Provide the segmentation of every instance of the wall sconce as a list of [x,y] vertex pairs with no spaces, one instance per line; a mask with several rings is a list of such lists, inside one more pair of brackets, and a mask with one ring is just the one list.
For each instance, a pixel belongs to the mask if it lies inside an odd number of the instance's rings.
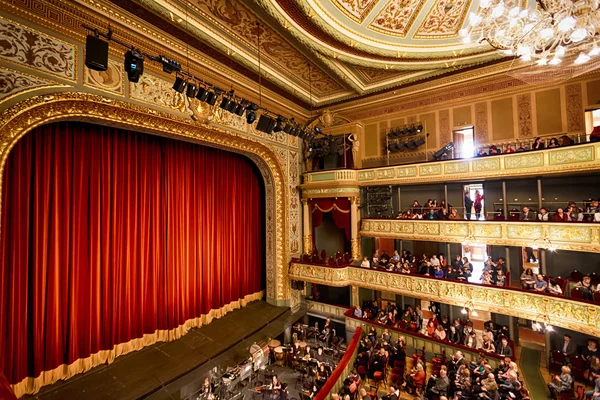
[[531,246],[532,249],[536,250],[540,248],[543,248],[548,250],[552,252],[556,252],[556,248],[552,243],[547,237],[543,237],[545,238],[538,238],[534,240]]
[[550,317],[546,314],[539,314],[535,319],[533,325],[533,329],[539,332],[553,332],[554,330],[553,326],[550,323]]
[[472,316],[476,317],[479,315],[477,311],[474,306],[473,302],[472,301],[468,301],[463,307],[460,312],[464,315],[469,315],[469,310],[472,310],[471,313]]

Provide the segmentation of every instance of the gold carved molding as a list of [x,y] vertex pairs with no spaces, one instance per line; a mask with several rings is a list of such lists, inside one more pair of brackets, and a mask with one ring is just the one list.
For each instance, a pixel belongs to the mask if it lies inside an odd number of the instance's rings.
[[352,257],[355,261],[359,261],[362,259],[361,252],[360,238],[352,238],[351,241],[351,253]]
[[[256,162],[264,177],[267,195],[271,194],[273,206],[271,210],[267,210],[267,225],[271,220],[273,225],[274,251],[270,250],[271,243],[267,243],[267,254],[271,253],[272,257],[267,257],[267,298],[278,303],[288,302],[290,294],[287,263],[288,259],[287,234],[287,217],[283,206],[289,203],[286,177],[287,171],[281,165],[274,151],[268,146],[254,139],[235,132],[204,124],[140,106],[94,94],[73,92],[61,92],[32,97],[18,103],[0,113],[0,171],[4,168],[9,152],[18,140],[34,128],[48,123],[69,120],[85,121],[136,130],[141,132],[189,141],[247,155]],[[0,189],[2,184],[2,174],[0,174]]]
[[313,247],[312,245],[313,243],[312,234],[305,234],[303,238],[303,242],[304,254],[311,254],[313,249],[311,248]]
[[388,292],[462,307],[470,300],[476,309],[522,318],[534,320],[542,315],[548,315],[551,324],[595,336],[600,336],[600,305],[580,302],[564,297],[557,297],[517,290],[429,278],[412,275],[405,275],[351,266],[340,268],[292,263],[289,272],[291,279],[337,287],[353,286]]
[[362,223],[360,236],[443,242],[462,243],[466,240],[491,245],[518,246],[535,246],[534,240],[539,242],[547,238],[555,249],[590,252],[600,252],[600,224],[594,223],[574,223],[501,221],[431,220],[404,220],[382,219],[364,219]]

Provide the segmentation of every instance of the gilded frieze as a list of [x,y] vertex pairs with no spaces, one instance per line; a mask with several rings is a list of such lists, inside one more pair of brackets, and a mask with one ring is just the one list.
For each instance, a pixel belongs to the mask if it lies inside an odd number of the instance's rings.
[[468,173],[469,168],[469,164],[468,161],[461,161],[459,162],[454,162],[444,163],[444,174],[457,174]]
[[472,168],[473,172],[497,171],[500,170],[500,158],[496,157],[490,158],[481,158],[473,160],[472,164]]
[[525,153],[523,154],[518,154],[507,156],[505,159],[505,168],[508,170],[522,169],[525,168],[540,167],[544,165],[544,153]]
[[592,161],[595,159],[594,154],[594,149],[590,146],[584,146],[580,147],[576,147],[552,151],[549,155],[549,165],[555,165],[568,164]]
[[582,93],[582,87],[581,83],[574,83],[565,86],[567,111],[567,130],[570,132],[585,132],[584,111]]
[[10,62],[28,67],[54,76],[72,81],[76,81],[76,47],[73,45],[2,17],[0,17],[0,52],[0,58]]
[[315,283],[341,287],[346,286],[361,287],[404,295],[427,300],[439,301],[462,307],[468,302],[473,303],[474,309],[500,313],[507,315],[534,320],[541,315],[547,315],[552,325],[559,326],[600,337],[599,305],[578,302],[568,298],[551,296],[490,286],[460,283],[455,281],[439,280],[412,275],[397,274],[354,266],[339,268],[292,263],[290,267],[290,278]]
[[58,85],[54,82],[31,75],[13,70],[4,69],[0,69],[0,103],[14,97],[14,96],[38,89],[52,87],[58,87],[64,85]]
[[525,93],[517,96],[518,127],[519,137],[531,137],[533,128],[532,127],[532,112],[531,97],[531,93]]
[[107,71],[97,71],[89,69],[84,64],[84,85],[97,89],[123,96],[124,94],[124,72],[122,64],[113,60],[109,60]]
[[366,219],[362,221],[360,235],[364,237],[379,237],[444,242],[461,243],[467,241],[483,241],[487,244],[494,245],[521,246],[531,246],[540,245],[541,241],[549,240],[555,248],[559,249],[590,252],[600,252],[599,234],[599,227],[594,223],[580,224],[561,223],[541,224],[526,222],[510,221],[462,222],[458,223],[450,220],[444,221],[436,220],[432,221],[416,220],[407,221],[399,220],[388,220]]
[[185,113],[187,109],[186,96],[173,90],[172,87],[173,83],[147,73],[142,75],[137,83],[129,82],[129,97],[134,100],[167,109]]

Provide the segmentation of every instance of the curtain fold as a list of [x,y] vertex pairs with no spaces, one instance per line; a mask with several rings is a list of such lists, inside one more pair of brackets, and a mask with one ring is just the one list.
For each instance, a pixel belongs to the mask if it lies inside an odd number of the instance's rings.
[[26,135],[11,152],[4,168],[0,241],[0,369],[12,385],[65,365],[75,365],[77,361],[160,331],[180,330],[184,324],[199,326],[211,312],[260,292],[264,265],[262,228],[264,196],[259,175],[250,161],[243,156],[194,144],[83,123],[61,123],[43,126]]
[[[316,237],[314,230],[322,224],[323,213],[331,212],[335,225],[339,228],[344,230],[346,239],[349,243],[351,239],[351,228],[350,201],[346,198],[318,198],[310,200],[310,207],[312,215],[313,229],[313,243]],[[314,242],[312,246],[316,246]]]

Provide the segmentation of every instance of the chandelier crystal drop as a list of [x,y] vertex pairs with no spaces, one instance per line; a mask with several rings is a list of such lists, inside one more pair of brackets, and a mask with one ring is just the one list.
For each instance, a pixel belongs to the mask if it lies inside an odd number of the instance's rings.
[[516,56],[525,62],[530,62],[539,65],[559,65],[567,55],[572,63],[578,65],[583,64],[600,55],[600,0],[536,0],[536,6],[523,9],[518,6],[521,0],[480,0],[477,12],[471,12],[468,17],[466,27],[458,32],[464,44],[468,44],[476,41],[480,43],[485,41],[504,55]]

